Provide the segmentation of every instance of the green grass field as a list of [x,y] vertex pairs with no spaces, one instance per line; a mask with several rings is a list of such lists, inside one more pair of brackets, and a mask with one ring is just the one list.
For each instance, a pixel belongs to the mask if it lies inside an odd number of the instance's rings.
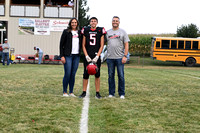
[[[182,66],[179,63],[154,61],[148,58],[141,59],[139,64],[137,58],[131,58],[131,62],[125,66],[126,94],[126,99],[122,100],[117,94],[116,98],[108,99],[110,98],[95,99],[95,94],[94,77],[90,77],[90,97],[89,120],[88,124],[89,133],[109,133],[156,132],[200,132],[200,67],[198,66],[190,68]],[[81,114],[83,104],[83,100],[78,98],[70,98],[62,97],[62,80],[64,71],[62,65],[48,65],[26,64],[13,64],[10,66],[0,66],[0,132],[63,132],[78,133],[80,124]],[[104,97],[108,96],[107,68],[106,63],[103,63],[101,70],[101,95]],[[81,94],[82,90],[82,80],[83,68],[80,64],[76,77],[75,89],[74,90],[75,95]]]

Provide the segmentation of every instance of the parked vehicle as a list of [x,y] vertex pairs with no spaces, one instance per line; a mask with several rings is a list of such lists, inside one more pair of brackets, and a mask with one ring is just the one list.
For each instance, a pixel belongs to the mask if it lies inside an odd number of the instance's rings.
[[200,39],[198,38],[189,38],[171,37],[153,37],[152,40],[151,53],[151,57],[154,59],[164,61],[176,61],[181,62],[185,65],[191,67],[195,65],[196,64],[200,64]]
[[126,63],[129,64],[130,62],[130,55],[132,55],[128,52],[127,56],[127,60]]
[[106,61],[107,53],[107,46],[105,44],[101,54],[101,62],[102,62]]

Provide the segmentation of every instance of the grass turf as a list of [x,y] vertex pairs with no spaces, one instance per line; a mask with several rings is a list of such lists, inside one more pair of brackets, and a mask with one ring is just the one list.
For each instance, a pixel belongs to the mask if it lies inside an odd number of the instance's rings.
[[[63,67],[54,65],[34,65],[24,64],[20,65],[16,64],[10,66],[0,67],[0,72],[1,74],[0,79],[1,83],[0,90],[0,131],[5,132],[43,132],[41,131],[50,132],[79,132],[79,123],[81,116],[80,116],[82,108],[82,100],[75,98],[70,98],[62,97],[62,87]],[[75,92],[78,91],[79,85],[81,81],[81,75],[77,75],[77,80]]]
[[[199,87],[200,69],[199,71],[187,69],[183,71],[182,68],[170,69],[152,69],[144,68],[126,68],[125,72],[126,78],[126,99],[124,100],[119,99],[116,88],[116,98],[111,99],[109,98],[105,98],[101,100],[91,100],[89,116],[90,132],[131,132],[129,133],[136,132],[200,132],[200,112],[200,98],[199,100],[200,92]],[[104,92],[108,91],[106,84],[101,91],[103,95],[107,95]],[[107,78],[107,77],[105,74],[102,78],[105,83]],[[193,75],[192,77],[186,75]]]
[[[137,60],[135,58],[131,58],[131,64],[127,64],[125,67],[126,93],[126,100],[119,99],[116,88],[116,98],[111,99],[105,98],[98,100],[94,98],[95,94],[94,77],[90,77],[90,94],[89,123],[89,132],[102,133],[108,132],[112,133],[119,132],[193,132],[200,132],[200,82],[200,70],[199,66],[191,68],[184,67],[177,63],[170,63],[155,61],[144,58],[144,64],[137,64]],[[82,99],[74,98],[68,98],[62,97],[62,88],[63,66],[60,65],[15,64],[7,67],[0,66],[0,74],[0,132],[73,132],[78,133],[82,107]],[[108,82],[107,67],[104,62],[101,69],[101,94],[103,97],[108,96]],[[82,79],[83,67],[80,66],[77,73],[74,93],[77,95],[81,94],[82,90]],[[117,85],[117,73],[116,75],[116,87]]]

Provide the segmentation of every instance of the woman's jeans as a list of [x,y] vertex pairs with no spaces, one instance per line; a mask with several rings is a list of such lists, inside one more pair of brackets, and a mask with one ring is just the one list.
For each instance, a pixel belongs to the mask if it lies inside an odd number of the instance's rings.
[[118,59],[107,59],[108,72],[109,78],[108,77],[109,87],[109,95],[113,95],[114,97],[115,93],[115,66],[117,67],[118,79],[118,90],[119,96],[124,95],[125,95],[125,86],[124,71],[124,64],[122,64],[122,58]]
[[64,70],[65,74],[64,72],[63,85],[63,93],[67,93],[67,88],[69,84],[69,93],[73,93],[73,90],[75,82],[75,77],[79,64],[80,57],[79,54],[73,54],[69,56],[65,56],[65,59],[66,61],[64,65]]

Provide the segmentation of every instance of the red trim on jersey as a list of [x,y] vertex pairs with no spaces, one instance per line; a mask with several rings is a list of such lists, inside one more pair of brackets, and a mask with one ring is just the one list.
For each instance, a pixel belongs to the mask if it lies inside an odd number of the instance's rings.
[[97,28],[94,29],[90,28],[91,31],[95,31],[96,29]]
[[81,33],[82,34],[84,34],[84,28],[82,28]]
[[105,29],[106,28],[103,28],[102,33],[102,34],[106,34],[107,33]]

